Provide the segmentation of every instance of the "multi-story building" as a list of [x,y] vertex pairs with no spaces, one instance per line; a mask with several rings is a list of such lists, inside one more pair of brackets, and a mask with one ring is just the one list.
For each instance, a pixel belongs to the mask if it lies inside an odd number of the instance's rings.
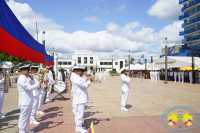
[[179,50],[180,53],[184,53],[188,56],[191,56],[193,51],[194,56],[200,57],[200,0],[179,0],[179,4],[182,4],[183,6],[181,10],[184,14],[180,16],[179,15],[179,20],[183,20],[184,22],[182,25],[182,26],[184,29],[184,31],[180,32],[180,36],[184,36],[184,38],[182,41],[183,45],[184,44]]
[[[75,66],[75,65],[79,65],[85,67],[86,71],[91,70],[95,70],[97,67],[97,71],[103,71],[105,69],[107,71],[112,70],[112,59],[108,60],[100,60],[98,54],[96,52],[89,50],[78,50],[80,51],[75,51],[73,55],[72,53],[72,59],[58,59],[58,65],[59,69],[61,67],[64,69],[68,70]],[[125,60],[124,58],[120,58],[118,59],[114,59],[113,62],[113,70],[119,71],[122,67],[125,67]],[[56,72],[56,64],[57,60],[55,57],[54,64],[54,69]]]

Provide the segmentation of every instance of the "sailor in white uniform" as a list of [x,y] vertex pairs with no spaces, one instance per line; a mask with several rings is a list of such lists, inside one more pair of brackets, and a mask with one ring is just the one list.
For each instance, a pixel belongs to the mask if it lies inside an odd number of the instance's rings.
[[[45,89],[47,88],[46,83],[43,82],[40,86],[40,88],[39,101],[37,110],[37,114],[41,115],[45,114],[45,112],[41,110],[44,100],[46,93]],[[42,70],[42,69],[41,68],[41,70]],[[39,69],[39,71],[40,71],[40,70]],[[45,79],[44,80],[45,82]]]
[[61,75],[62,68],[59,68],[58,76],[58,80],[61,81],[63,81],[62,74]]
[[189,72],[189,76],[190,84],[194,83],[193,82],[193,75],[191,74],[193,74],[191,70]]
[[84,118],[85,104],[89,99],[87,91],[87,88],[91,86],[92,77],[89,77],[87,82],[82,78],[84,70],[85,70],[85,67],[76,67],[76,74],[72,75],[74,76],[73,79],[73,86],[74,91],[73,98],[73,102],[75,105],[75,119],[76,127],[75,131],[78,132],[84,133],[88,131],[86,130],[84,130],[82,126],[83,118]]
[[182,82],[183,84],[184,82],[184,73],[186,73],[182,70],[181,72]]
[[122,94],[121,109],[123,111],[129,111],[127,110],[129,109],[125,108],[129,92],[130,88],[130,79],[131,81],[129,73],[127,73],[127,76],[125,75],[126,71],[124,67],[120,69],[121,75],[122,87],[121,85]]
[[158,72],[156,70],[154,73],[155,81],[159,80],[157,79],[158,77]]
[[51,84],[50,87],[49,91],[47,92],[46,101],[47,102],[52,102],[52,99],[51,101],[50,96],[53,84],[55,84],[55,82],[53,78],[53,72],[52,74],[53,68],[51,65],[49,68],[49,72],[46,76],[46,77],[49,82],[47,83]]
[[[40,87],[32,91],[33,95],[33,101],[31,114],[30,119],[30,124],[39,124],[39,121],[41,121],[41,119],[38,119],[36,116],[37,111],[38,107],[39,100],[40,88]],[[37,75],[39,67],[37,66],[31,66],[31,73],[33,74],[34,82],[31,84],[33,85],[37,83],[38,83],[38,75]]]
[[106,70],[104,70],[104,79],[106,82]]
[[34,133],[33,131],[29,131],[27,127],[29,123],[32,107],[33,100],[33,96],[32,91],[40,87],[40,84],[44,81],[42,80],[41,80],[33,85],[31,85],[34,80],[31,76],[29,80],[29,73],[30,65],[26,65],[22,67],[20,67],[21,73],[21,74],[18,79],[17,85],[19,94],[19,101],[18,103],[20,110],[19,122],[18,123],[19,133]]
[[156,80],[155,79],[155,75],[154,77],[155,74],[155,71],[153,69],[152,74],[152,81]]
[[64,70],[64,73],[66,79],[67,77],[67,70]]
[[[77,67],[75,67],[73,68],[72,69],[72,70],[70,78],[71,84],[72,84],[71,89],[71,95],[73,98],[74,90],[74,85],[73,84],[74,80],[74,76],[76,73],[76,69],[73,69]],[[72,99],[72,112],[76,113],[74,112],[75,108],[75,105],[74,104]]]
[[181,82],[181,71],[179,69],[178,74],[178,82]]
[[177,80],[177,71],[175,69],[174,74],[174,82],[178,81]]
[[158,75],[157,73],[158,80],[160,80],[160,70],[157,71]]
[[[5,77],[4,77],[0,75],[0,118],[2,118],[6,116],[6,114],[4,114],[1,112],[3,107],[4,97],[4,93],[5,89],[4,85]],[[1,70],[0,68],[0,72],[1,74]]]

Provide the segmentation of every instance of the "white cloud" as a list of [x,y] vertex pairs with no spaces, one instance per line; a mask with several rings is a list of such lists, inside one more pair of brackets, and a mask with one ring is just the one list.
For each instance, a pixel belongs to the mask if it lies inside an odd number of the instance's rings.
[[[179,37],[179,31],[182,31],[181,24],[183,22],[174,22],[171,24],[166,26],[158,32],[155,32],[153,28],[141,26],[139,22],[134,22],[128,23],[121,27],[116,23],[111,22],[107,24],[106,30],[92,33],[90,33],[83,31],[77,31],[73,33],[67,33],[62,30],[64,27],[54,22],[52,19],[46,18],[40,14],[34,12],[28,4],[23,4],[12,1],[9,1],[8,4],[11,8],[17,17],[24,26],[33,37],[36,38],[35,26],[35,22],[38,21],[39,33],[39,43],[42,39],[42,31],[46,31],[46,49],[51,51],[53,46],[56,53],[60,53],[58,57],[66,57],[70,58],[70,55],[75,51],[73,50],[86,49],[93,50],[99,53],[99,57],[103,59],[110,59],[113,54],[115,58],[123,57],[126,58],[128,57],[128,50],[131,50],[131,55],[137,58],[143,54],[149,59],[151,55],[158,58],[161,53],[161,48],[163,48],[164,42],[164,38],[168,36],[169,43],[174,45],[180,44],[183,37]],[[155,50],[152,50],[152,47],[156,47],[158,52],[155,52]],[[95,22],[99,20],[90,20],[90,22]]]
[[94,11],[100,12],[100,8],[98,7],[94,7],[93,10]]
[[93,17],[86,17],[82,19],[85,21],[87,21],[93,23],[101,23],[101,21],[99,20],[100,19],[95,16],[91,16]]
[[179,16],[181,15],[181,11],[182,5],[179,4],[179,0],[157,0],[156,3],[146,12],[151,16],[155,16],[160,19],[175,21],[173,20],[179,20]]
[[126,4],[124,4],[119,7],[115,9],[118,11],[122,11],[126,9]]

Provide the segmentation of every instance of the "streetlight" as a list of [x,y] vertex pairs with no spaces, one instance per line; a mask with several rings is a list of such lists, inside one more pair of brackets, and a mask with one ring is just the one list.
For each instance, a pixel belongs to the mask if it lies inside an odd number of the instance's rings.
[[168,78],[167,69],[167,36],[165,39],[166,46],[165,44],[165,84],[167,84],[167,76]]
[[113,76],[113,54],[112,56],[112,78]]
[[129,51],[129,75],[130,73],[130,49]]

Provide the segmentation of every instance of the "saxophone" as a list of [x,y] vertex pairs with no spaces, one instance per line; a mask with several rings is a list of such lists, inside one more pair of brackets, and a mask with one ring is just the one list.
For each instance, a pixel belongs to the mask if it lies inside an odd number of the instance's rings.
[[[51,84],[48,82],[46,82],[47,89],[46,87],[45,91],[48,92],[49,92]],[[45,73],[46,75],[46,79],[49,79],[49,74],[48,76],[49,70],[47,67]]]

